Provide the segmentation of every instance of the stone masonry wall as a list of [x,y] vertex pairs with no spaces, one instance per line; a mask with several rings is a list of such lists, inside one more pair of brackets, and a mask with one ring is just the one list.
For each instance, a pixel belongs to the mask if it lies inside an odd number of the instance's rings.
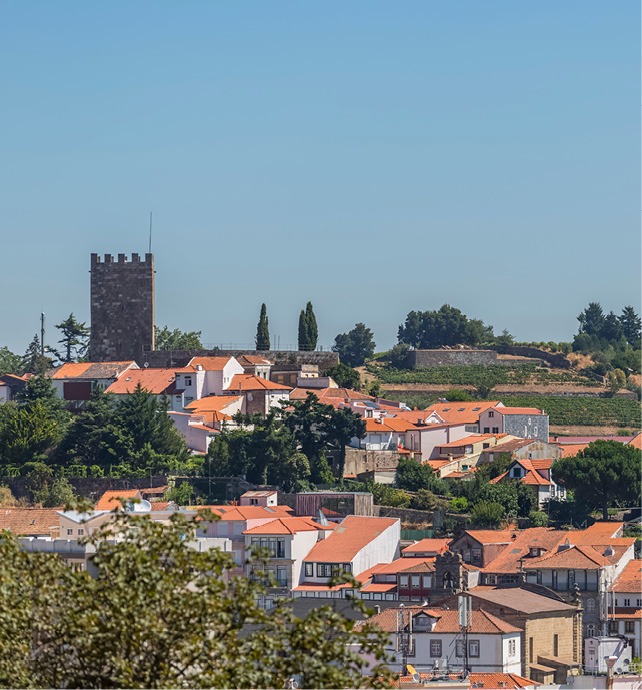
[[436,367],[444,366],[463,366],[478,365],[485,366],[494,365],[498,363],[496,352],[487,350],[450,350],[441,349],[437,350],[412,350],[408,353],[408,357],[407,361],[410,368]]
[[90,355],[93,362],[107,361],[140,360],[144,352],[151,352],[154,347],[154,263],[153,254],[147,254],[142,262],[138,254],[133,254],[130,262],[123,253],[118,255],[118,260],[114,261],[112,255],[106,253],[103,262],[95,252],[91,257],[91,322]]

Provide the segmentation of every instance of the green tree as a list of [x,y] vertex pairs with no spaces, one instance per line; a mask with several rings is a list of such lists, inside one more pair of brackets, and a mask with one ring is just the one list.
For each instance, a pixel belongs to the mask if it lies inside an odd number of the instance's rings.
[[52,366],[52,359],[42,354],[40,340],[39,336],[36,334],[31,342],[22,358],[22,367],[25,372],[41,375],[48,371]]
[[361,378],[359,372],[342,363],[340,363],[325,372],[326,375],[330,377],[341,387],[359,391],[361,387]]
[[34,502],[41,503],[43,508],[64,507],[73,504],[76,499],[75,492],[69,481],[65,478],[56,478],[47,483],[39,489],[36,489],[33,493]]
[[261,306],[260,314],[255,341],[257,350],[262,351],[270,351],[270,340],[266,307],[265,302]]
[[637,349],[640,348],[642,322],[632,306],[625,306],[622,311],[619,320],[624,335],[628,343]]
[[427,511],[436,510],[444,510],[448,506],[448,502],[440,498],[428,489],[421,489],[410,499],[410,509]]
[[375,344],[372,331],[362,323],[357,323],[353,329],[347,333],[337,335],[332,350],[338,353],[341,361],[351,367],[355,367],[363,365],[366,359],[373,356],[375,351]]
[[[141,516],[120,514],[86,540],[97,549],[92,563],[97,569],[96,578],[70,570],[57,555],[22,550],[15,535],[3,535],[0,565],[0,682],[5,687],[163,688],[170,687],[228,687],[281,688],[295,674],[303,687],[362,687],[364,662],[353,650],[356,646],[379,662],[386,660],[383,649],[388,636],[367,623],[358,631],[353,623],[329,607],[317,608],[303,618],[294,617],[287,600],[279,600],[269,613],[259,607],[256,600],[267,592],[264,584],[230,573],[237,569],[231,554],[215,549],[200,551],[189,546],[196,534],[195,523],[176,513],[165,525]],[[379,665],[370,672],[372,678],[389,679],[391,674]],[[353,577],[344,574],[340,579],[355,584]],[[250,567],[263,568],[260,561],[251,561]]]
[[407,368],[408,354],[410,350],[410,345],[406,343],[398,343],[390,350],[389,355],[390,365],[393,367],[398,369]]
[[604,316],[602,308],[600,304],[596,302],[591,302],[586,309],[579,314],[577,318],[579,325],[579,333],[599,337],[602,331],[604,323]]
[[48,414],[64,429],[69,422],[71,415],[67,410],[64,402],[56,393],[51,379],[44,375],[29,377],[24,389],[18,396],[18,400],[28,407],[36,402],[41,402]]
[[554,481],[569,490],[573,491],[575,499],[602,510],[603,520],[608,520],[608,508],[617,504],[638,503],[641,491],[640,472],[641,452],[632,446],[609,440],[597,440],[573,457],[562,458],[552,465],[552,473]]
[[61,429],[53,417],[48,412],[43,402],[36,401],[29,405],[21,407],[5,421],[0,438],[0,455],[5,462],[12,463],[25,463],[46,452],[50,452],[55,448],[61,437]]
[[188,506],[193,504],[194,494],[194,489],[186,480],[177,485],[173,486],[165,491],[164,499],[167,501],[172,501],[181,506]]
[[83,323],[77,321],[72,312],[68,318],[54,326],[62,332],[62,338],[58,341],[62,347],[64,355],[61,359],[65,362],[71,362],[83,356],[87,351],[89,344],[90,329]]
[[166,326],[160,328],[155,326],[155,349],[160,350],[195,350],[204,349],[201,340],[201,331],[183,332],[177,328],[172,331]]
[[396,479],[396,485],[401,489],[414,492],[432,487],[434,477],[434,473],[430,465],[421,463],[415,460],[404,457],[400,457],[397,468]]
[[477,527],[498,527],[505,516],[505,510],[503,506],[497,502],[485,501],[481,501],[474,505],[470,513],[470,520],[471,524]]
[[299,351],[305,351],[309,350],[310,336],[309,330],[308,317],[305,310],[301,310],[299,317],[298,328],[298,347]]
[[481,320],[470,320],[459,310],[445,303],[438,311],[411,312],[407,315],[405,323],[399,326],[398,333],[398,339],[400,343],[405,343],[415,348],[430,349],[461,344],[468,345],[476,345],[486,342],[494,342],[493,326],[485,326]]
[[307,302],[305,313],[307,329],[308,347],[309,351],[314,351],[316,349],[318,341],[318,327],[312,304],[311,302]]
[[6,374],[21,375],[23,372],[23,361],[21,357],[13,353],[5,346],[0,348],[0,375]]

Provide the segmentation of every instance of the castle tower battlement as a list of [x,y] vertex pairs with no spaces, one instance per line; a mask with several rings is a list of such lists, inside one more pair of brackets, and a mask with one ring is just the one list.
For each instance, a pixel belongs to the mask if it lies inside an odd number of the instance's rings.
[[91,301],[91,321],[90,354],[92,361],[143,360],[143,353],[151,352],[154,348],[154,255],[147,252],[142,262],[139,254],[133,253],[130,260],[123,254],[118,254],[116,262],[111,254],[105,254],[103,260],[97,253],[92,253],[90,265]]

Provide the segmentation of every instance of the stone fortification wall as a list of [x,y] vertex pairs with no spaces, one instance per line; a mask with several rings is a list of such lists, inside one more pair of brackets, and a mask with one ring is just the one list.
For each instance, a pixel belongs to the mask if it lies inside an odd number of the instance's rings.
[[489,350],[453,350],[439,349],[437,350],[412,350],[408,352],[407,366],[414,369],[418,368],[448,366],[469,366],[473,365],[484,366],[498,364],[497,353]]
[[379,470],[396,469],[399,461],[399,452],[390,450],[365,450],[347,447],[346,452],[344,474],[350,474],[357,475],[364,472]]
[[546,362],[555,368],[567,369],[571,369],[571,361],[562,353],[553,353],[537,348],[525,346],[489,346],[489,350],[493,350],[499,354],[503,354],[531,358],[536,358]]
[[146,254],[142,262],[138,254],[133,254],[130,262],[124,254],[119,254],[116,262],[110,254],[105,255],[103,260],[94,252],[91,256],[91,320],[90,355],[92,360],[97,362],[108,361],[139,360],[144,352],[153,351],[154,345],[154,254]]
[[338,353],[322,351],[307,352],[289,351],[226,350],[156,350],[147,354],[141,353],[136,359],[137,363],[143,367],[146,361],[152,367],[178,367],[185,366],[190,359],[195,356],[228,356],[237,357],[241,355],[260,355],[264,357],[278,365],[290,365],[295,366],[303,364],[310,364],[317,365],[322,372],[338,364]]

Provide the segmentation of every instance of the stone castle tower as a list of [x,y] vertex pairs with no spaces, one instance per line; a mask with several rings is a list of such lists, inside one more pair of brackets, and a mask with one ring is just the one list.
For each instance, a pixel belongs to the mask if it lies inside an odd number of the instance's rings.
[[148,252],[142,262],[136,253],[129,262],[125,254],[119,254],[116,262],[110,254],[105,254],[103,262],[97,254],[91,254],[91,319],[90,358],[94,362],[131,360],[144,361],[144,353],[154,350],[154,255]]

